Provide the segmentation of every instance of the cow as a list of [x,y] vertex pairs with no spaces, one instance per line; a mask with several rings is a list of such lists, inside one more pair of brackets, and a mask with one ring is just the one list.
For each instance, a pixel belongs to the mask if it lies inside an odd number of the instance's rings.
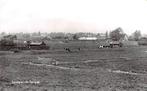
[[103,48],[105,46],[101,45],[99,46],[97,47],[99,48]]
[[67,52],[71,52],[70,48],[64,48]]
[[122,47],[123,45],[123,43],[118,41],[114,41],[110,42],[111,49],[112,48],[115,46]]
[[82,49],[79,47],[78,50],[79,51]]

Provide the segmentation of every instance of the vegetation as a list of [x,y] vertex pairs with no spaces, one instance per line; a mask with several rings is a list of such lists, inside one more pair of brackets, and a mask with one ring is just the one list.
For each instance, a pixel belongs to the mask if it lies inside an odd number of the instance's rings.
[[136,30],[132,35],[135,41],[138,41],[141,37],[141,32],[138,30]]
[[[4,73],[0,80],[0,90],[7,91],[27,91],[31,90],[36,91],[65,91],[69,90],[76,91],[118,91],[146,91],[147,78],[146,76],[147,70],[146,53],[147,47],[142,46],[138,47],[132,47],[112,48],[98,49],[94,42],[80,42],[71,42],[63,44],[58,43],[53,45],[53,49],[49,50],[33,50],[25,51],[18,53],[13,53],[5,51],[0,51],[0,56],[4,60],[0,61],[0,65],[3,65]],[[38,60],[38,57],[52,59],[57,60],[59,63],[55,66],[46,66],[49,64],[43,64],[42,60]],[[36,84],[28,83],[24,83],[26,81],[36,81],[40,82]],[[67,47],[71,49],[71,52],[66,52],[63,48]],[[76,47],[80,47],[81,49],[79,52]],[[17,81],[21,81],[22,83],[13,83]]]
[[[11,49],[11,47],[19,45],[19,47],[23,46],[21,47],[27,46],[23,44],[25,40],[26,41],[35,42],[41,42],[43,41],[49,46],[53,44],[49,44],[53,41],[59,42],[62,43],[67,43],[71,41],[69,40],[77,40],[81,37],[96,37],[98,39],[97,42],[103,41],[104,43],[106,40],[110,41],[108,40],[112,41],[110,40],[117,41],[124,40],[124,37],[125,39],[127,35],[126,35],[121,27],[118,27],[118,28],[114,30],[109,33],[108,31],[105,33],[85,33],[81,32],[77,33],[67,33],[61,32],[55,33],[57,32],[47,33],[36,32],[32,33],[19,33],[7,34],[3,32],[1,33],[0,48],[1,49]],[[136,30],[138,31],[135,31],[132,35],[128,37],[131,41],[133,40],[134,42],[134,40],[138,42],[140,43],[138,44],[141,44],[146,45],[147,43],[144,36],[144,41],[143,39],[140,31]],[[7,46],[8,48],[5,47]],[[25,48],[20,48],[23,49]],[[27,44],[29,44],[28,42]]]
[[120,27],[116,29],[111,32],[110,33],[110,38],[115,41],[118,41],[124,38],[125,37],[125,33],[123,32],[122,27],[121,29]]

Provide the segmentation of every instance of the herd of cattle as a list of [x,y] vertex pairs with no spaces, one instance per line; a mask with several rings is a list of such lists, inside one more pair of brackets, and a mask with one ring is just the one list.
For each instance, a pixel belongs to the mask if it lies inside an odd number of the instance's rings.
[[112,42],[110,42],[106,44],[102,45],[101,44],[97,47],[100,48],[112,48],[116,46],[121,47],[123,46],[123,43],[122,42],[114,41]]
[[[100,49],[104,48],[108,48],[121,47],[123,46],[123,43],[118,41],[115,41],[107,43],[101,44],[103,43],[97,43],[97,48],[101,48]],[[71,48],[67,47],[63,49],[68,52],[72,52]],[[82,49],[79,47],[76,49],[79,51]]]

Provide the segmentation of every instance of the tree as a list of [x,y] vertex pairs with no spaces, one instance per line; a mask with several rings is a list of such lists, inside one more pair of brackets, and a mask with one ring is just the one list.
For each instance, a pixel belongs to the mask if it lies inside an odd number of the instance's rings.
[[0,45],[1,49],[7,49],[8,50],[12,48],[17,44],[13,42],[15,41],[13,40],[17,39],[17,36],[15,35],[7,35],[3,37],[0,41]]
[[1,32],[1,35],[4,36],[7,34],[5,32]]
[[6,39],[13,40],[17,39],[17,36],[15,35],[7,35],[2,38]]
[[141,32],[138,30],[137,30],[132,34],[134,35],[132,35],[134,40],[137,41],[141,38]]
[[39,36],[41,36],[41,32],[39,30],[38,35]]
[[109,36],[108,37],[108,32],[107,30],[105,34],[106,38],[106,40]]
[[125,35],[125,34],[122,29],[122,27],[121,29],[120,27],[116,29],[111,32],[110,33],[110,38],[114,41],[120,41],[118,40],[124,39]]
[[5,46],[9,45],[10,46],[14,46],[15,45],[13,41],[14,40],[6,39],[2,39],[1,38],[0,45],[5,47]]
[[76,34],[74,34],[73,37],[74,40],[78,40],[79,36]]

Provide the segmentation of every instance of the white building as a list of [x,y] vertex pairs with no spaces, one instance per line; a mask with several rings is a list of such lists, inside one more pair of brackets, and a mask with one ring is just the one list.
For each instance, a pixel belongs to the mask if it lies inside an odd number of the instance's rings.
[[97,37],[81,37],[79,38],[77,39],[79,40],[97,40]]

